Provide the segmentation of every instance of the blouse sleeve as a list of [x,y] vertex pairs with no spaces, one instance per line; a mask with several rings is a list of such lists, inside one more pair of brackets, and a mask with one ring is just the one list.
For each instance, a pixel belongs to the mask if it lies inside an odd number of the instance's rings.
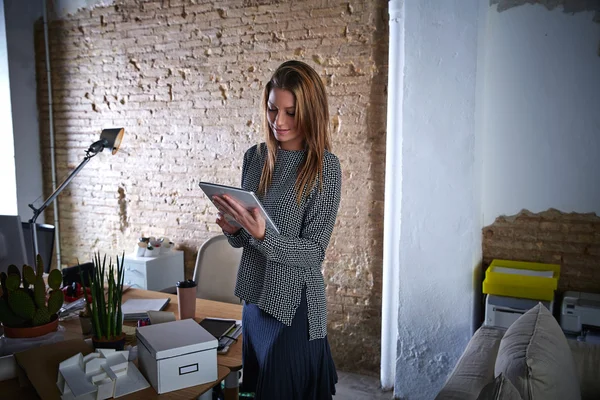
[[[232,247],[237,248],[243,247],[249,243],[251,236],[244,228],[240,228],[236,233],[232,234],[222,231],[227,238],[229,243]],[[244,155],[242,171],[242,180],[241,184],[243,188],[244,178],[246,174],[249,163],[249,161],[251,150],[248,150]]]
[[324,161],[323,176],[323,186],[321,190],[317,187],[309,198],[301,230],[300,237],[290,237],[281,235],[267,227],[263,240],[258,240],[250,236],[249,243],[263,253],[268,260],[300,268],[320,267],[324,259],[326,250],[333,230],[339,206],[341,193],[341,170],[338,158],[330,154]]

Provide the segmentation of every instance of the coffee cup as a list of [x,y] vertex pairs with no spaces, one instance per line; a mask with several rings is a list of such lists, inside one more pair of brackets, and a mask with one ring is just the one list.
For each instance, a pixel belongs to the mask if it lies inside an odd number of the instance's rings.
[[187,280],[183,281],[180,281],[176,284],[178,300],[178,305],[179,319],[182,320],[196,317],[195,316],[196,306],[196,291],[197,285],[195,281],[191,280]]

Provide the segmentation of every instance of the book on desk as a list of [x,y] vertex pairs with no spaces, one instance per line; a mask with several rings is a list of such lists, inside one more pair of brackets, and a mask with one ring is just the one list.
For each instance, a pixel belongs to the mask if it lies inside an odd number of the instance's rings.
[[242,331],[242,327],[241,320],[225,319],[219,318],[207,317],[200,321],[199,324],[219,341],[217,352],[220,354],[225,354],[233,343],[237,341]]

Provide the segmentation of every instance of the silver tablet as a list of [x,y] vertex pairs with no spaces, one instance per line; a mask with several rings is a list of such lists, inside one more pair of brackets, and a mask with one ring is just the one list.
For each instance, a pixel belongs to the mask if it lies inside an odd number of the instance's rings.
[[[250,210],[257,207],[266,221],[266,225],[279,234],[280,232],[273,222],[256,196],[254,192],[234,187],[228,186],[205,182],[199,182],[200,187],[208,197],[212,203],[216,206],[212,198],[213,196],[227,194],[243,205],[246,209]],[[226,220],[232,225],[237,227],[241,227],[230,215],[224,214]]]

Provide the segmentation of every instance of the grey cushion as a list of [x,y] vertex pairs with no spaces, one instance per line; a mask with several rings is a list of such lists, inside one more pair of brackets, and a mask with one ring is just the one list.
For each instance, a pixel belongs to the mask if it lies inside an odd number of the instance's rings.
[[581,398],[584,400],[595,400],[600,399],[600,344],[595,344],[580,342],[573,340],[567,340],[574,358],[575,366],[579,380],[581,392]]
[[524,400],[558,400],[581,399],[580,390],[572,354],[563,332],[551,313],[540,303],[523,315],[509,327],[501,341],[495,366],[495,374],[504,373],[517,389]]
[[501,338],[505,331],[501,329],[483,326],[476,331],[446,382],[446,383],[436,397],[436,400],[475,400],[483,387],[494,380],[494,365]]
[[504,374],[500,374],[495,380],[484,387],[481,392],[477,398],[477,400],[522,400],[522,398],[517,390],[511,382],[511,381],[505,378]]

